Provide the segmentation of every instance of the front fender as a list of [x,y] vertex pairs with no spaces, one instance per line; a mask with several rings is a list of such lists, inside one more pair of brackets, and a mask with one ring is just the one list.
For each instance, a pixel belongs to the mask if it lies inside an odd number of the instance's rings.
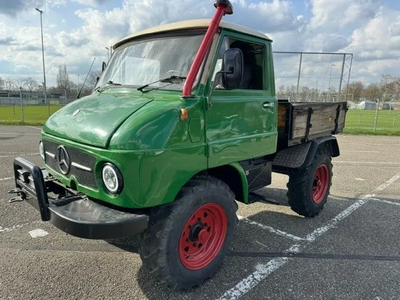
[[206,170],[208,174],[226,183],[230,188],[234,192],[236,200],[241,202],[248,203],[248,184],[246,174],[242,166],[239,163],[236,162]]

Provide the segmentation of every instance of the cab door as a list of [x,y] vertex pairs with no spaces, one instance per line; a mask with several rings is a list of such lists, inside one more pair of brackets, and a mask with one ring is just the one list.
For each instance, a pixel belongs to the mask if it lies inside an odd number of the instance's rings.
[[[248,37],[244,38],[237,33],[223,32],[221,37],[214,64],[214,68],[209,80],[210,97],[208,99],[208,109],[205,114],[206,118],[206,140],[208,148],[208,167],[210,168],[230,163],[275,153],[277,144],[277,100],[275,96],[273,76],[272,56],[270,44],[267,40]],[[254,68],[250,68],[252,73],[250,82],[248,81],[249,75],[249,68],[245,66],[246,77],[246,83],[233,90],[228,90],[224,88],[217,73],[221,69],[223,53],[229,48],[242,48],[244,53],[244,63],[251,61]],[[251,56],[253,50],[255,58]]]

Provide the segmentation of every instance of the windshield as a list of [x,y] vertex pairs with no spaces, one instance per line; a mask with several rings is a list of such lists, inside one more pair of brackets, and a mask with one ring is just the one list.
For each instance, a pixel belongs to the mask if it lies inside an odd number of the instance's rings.
[[168,78],[172,76],[179,76],[186,77],[189,71],[195,56],[203,38],[204,34],[199,35],[170,37],[160,38],[135,42],[119,48],[115,51],[105,71],[98,82],[97,87],[110,83],[133,86],[137,87],[151,83],[150,88],[158,87],[163,89],[176,90],[182,90],[185,81],[170,83],[155,82],[161,79]]

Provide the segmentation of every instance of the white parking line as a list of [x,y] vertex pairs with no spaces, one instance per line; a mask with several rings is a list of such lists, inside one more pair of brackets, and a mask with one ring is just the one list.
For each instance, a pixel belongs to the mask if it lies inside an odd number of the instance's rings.
[[[17,156],[19,156],[14,154],[12,155],[1,155],[0,158],[8,158],[12,157],[13,158]],[[26,156],[35,156],[40,154],[38,153],[27,153],[25,154],[21,154],[19,155]]]
[[302,241],[306,240],[306,239],[299,237],[272,227],[249,219],[245,217],[241,216],[238,215],[239,220],[251,225],[257,226],[272,233],[276,234],[295,241]]
[[400,202],[389,201],[387,200],[375,198],[370,198],[370,200],[371,200],[379,202],[393,205],[398,206],[400,206]]
[[375,192],[380,192],[382,191],[399,179],[400,179],[400,173],[398,173],[395,175],[387,181],[379,186],[375,189]]
[[[218,299],[220,300],[225,299],[236,300],[251,290],[263,280],[267,278],[268,276],[291,260],[293,258],[278,257],[269,261],[265,264],[260,264],[256,266],[256,271],[244,278],[232,288],[227,291]],[[307,235],[306,239],[307,241],[301,245],[294,244],[285,251],[290,252],[293,247],[296,248],[297,254],[315,241],[319,237],[323,235],[331,229],[337,226],[338,223],[346,218],[359,208],[369,201],[369,199],[374,197],[374,195],[366,195],[358,200],[321,227],[316,229],[311,233]],[[377,187],[373,192],[381,192],[400,178],[400,173],[398,173],[384,183]]]
[[34,238],[43,237],[48,235],[49,233],[46,231],[42,229],[35,229],[33,230],[28,232],[31,237]]
[[17,135],[17,137],[30,136],[39,136],[42,134],[26,133],[19,133],[7,132],[3,132],[1,133],[0,134],[1,135],[9,135],[13,136]]
[[[289,262],[293,258],[281,257],[277,257],[264,264],[257,265],[257,270],[242,280],[232,288],[224,293],[218,300],[223,300],[229,299],[231,300],[238,299],[249,291],[275,271]],[[366,199],[360,199],[329,221],[323,226],[315,230],[306,237],[307,242],[302,245],[295,244],[284,251],[287,252],[291,252],[294,247],[298,253],[313,242],[319,237],[326,233],[329,230],[333,228],[357,209],[363,205],[369,200]]]
[[3,181],[5,181],[13,179],[13,177],[7,177],[5,178],[0,178],[0,182]]
[[337,165],[358,166],[356,165],[364,166],[362,165],[381,166],[400,167],[400,163],[398,162],[377,162],[359,161],[342,161],[334,160],[334,164]]
[[354,152],[359,153],[379,153],[382,151],[378,151],[362,150],[346,150],[346,153],[350,153]]
[[306,239],[311,243],[315,241],[316,239],[324,234],[329,230],[335,227],[339,222],[343,220],[356,210],[366,203],[367,203],[369,199],[369,194],[361,199],[358,200],[353,204],[340,213],[335,217],[326,223],[321,227],[314,230],[311,234],[307,235]]
[[32,224],[41,223],[40,221],[36,221],[32,222],[26,223],[10,226],[12,227],[5,228],[1,226],[0,227],[0,233],[9,232],[13,231],[14,230],[19,229],[28,225]]
[[27,127],[31,128],[42,131],[42,128],[41,127],[27,126]]

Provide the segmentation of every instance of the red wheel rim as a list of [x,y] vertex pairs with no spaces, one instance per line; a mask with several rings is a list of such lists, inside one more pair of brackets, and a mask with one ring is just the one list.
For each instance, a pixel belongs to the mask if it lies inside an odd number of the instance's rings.
[[329,183],[329,170],[327,166],[328,165],[322,164],[317,169],[315,173],[312,190],[313,197],[313,201],[318,204],[322,202],[325,196],[328,189]]
[[195,211],[186,223],[181,235],[179,246],[179,256],[182,263],[187,269],[194,270],[202,269],[212,262],[219,252],[224,242],[227,230],[227,217],[223,207],[218,204],[213,203],[209,203],[202,206]]

